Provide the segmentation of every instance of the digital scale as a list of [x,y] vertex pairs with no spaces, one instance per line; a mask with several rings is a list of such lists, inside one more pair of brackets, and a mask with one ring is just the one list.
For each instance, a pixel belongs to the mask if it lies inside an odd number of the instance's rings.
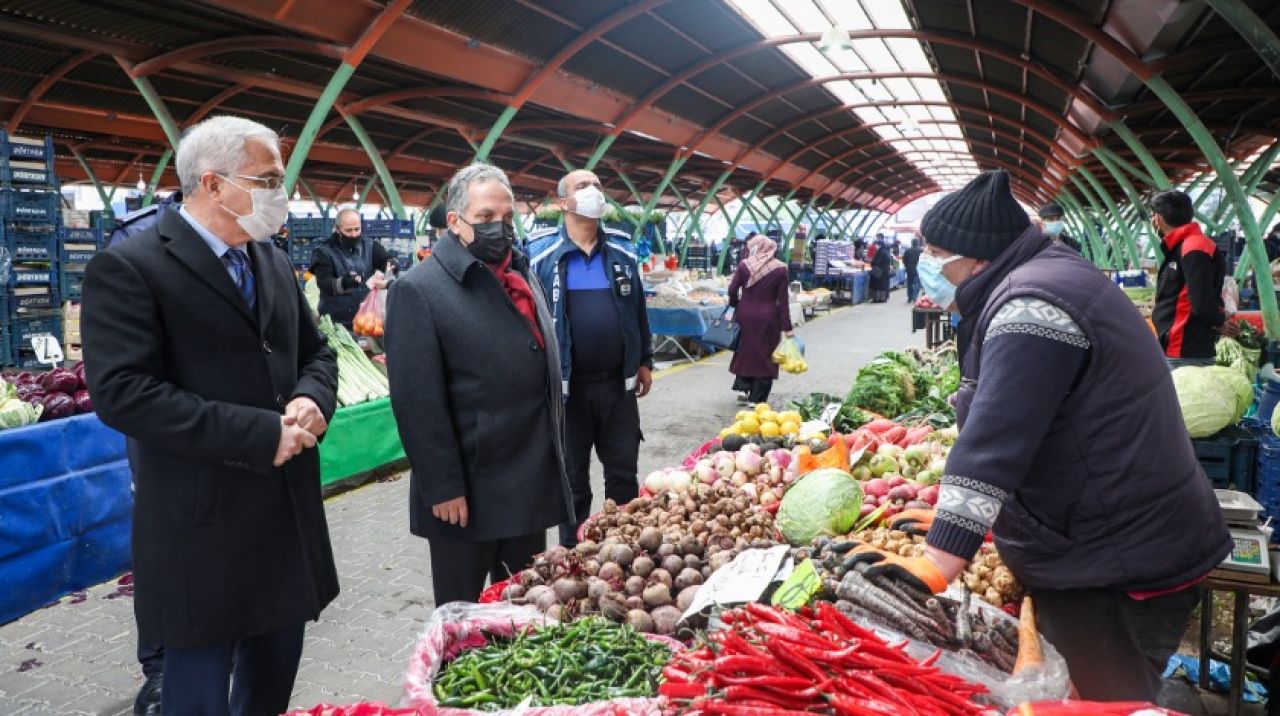
[[1259,529],[1257,515],[1264,507],[1246,493],[1232,490],[1215,489],[1215,494],[1230,532],[1233,544],[1232,552],[1224,559],[1220,566],[1225,569],[1270,575],[1271,569],[1268,548],[1268,535]]

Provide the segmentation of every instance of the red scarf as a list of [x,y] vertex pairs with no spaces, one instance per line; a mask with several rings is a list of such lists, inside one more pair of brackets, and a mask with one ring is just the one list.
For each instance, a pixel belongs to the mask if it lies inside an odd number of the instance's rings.
[[509,269],[512,259],[512,255],[509,251],[505,258],[497,264],[485,264],[492,270],[518,311],[528,320],[532,332],[540,347],[545,349],[545,341],[538,324],[535,301],[532,290],[527,281],[517,272]]

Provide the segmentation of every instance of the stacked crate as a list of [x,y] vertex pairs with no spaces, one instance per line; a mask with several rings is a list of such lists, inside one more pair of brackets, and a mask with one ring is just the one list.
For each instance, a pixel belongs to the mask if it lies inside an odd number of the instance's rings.
[[0,339],[6,341],[0,352],[0,363],[22,367],[38,367],[30,341],[31,337],[40,334],[61,335],[59,284],[59,233],[61,221],[61,198],[54,167],[54,153],[51,136],[40,140],[10,136],[0,129],[0,245],[4,250],[0,266],[7,265],[0,300]]
[[[362,222],[362,236],[371,238],[384,246],[402,270],[409,267],[416,249],[413,222],[408,220],[390,219],[370,219],[364,218]],[[383,267],[375,267],[376,271]]]
[[326,217],[296,217],[290,216],[287,223],[289,234],[289,252],[291,261],[296,268],[303,270],[309,268],[312,252],[315,244],[329,237],[334,230],[334,220]]

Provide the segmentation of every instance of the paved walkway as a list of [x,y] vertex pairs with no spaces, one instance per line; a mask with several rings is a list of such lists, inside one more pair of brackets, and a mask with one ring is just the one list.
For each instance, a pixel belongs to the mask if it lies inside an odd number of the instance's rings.
[[[401,693],[400,680],[415,640],[432,608],[431,579],[426,542],[408,535],[406,503],[408,480],[397,477],[333,497],[325,504],[343,592],[315,624],[310,624],[292,704],[301,709],[323,702],[339,704],[371,699],[397,704]],[[142,678],[134,657],[132,598],[114,581],[63,599],[57,604],[0,627],[0,715],[21,714],[128,714]],[[810,371],[802,376],[785,375],[775,384],[774,405],[816,390],[843,396],[858,366],[882,350],[923,344],[923,333],[910,335],[908,310],[902,291],[894,291],[891,303],[840,309],[797,330],[807,344]],[[686,453],[720,430],[739,407],[729,389],[728,356],[722,355],[691,365],[676,366],[659,373],[652,394],[640,403],[646,441],[641,452],[641,473],[678,463]],[[598,494],[601,488],[598,466],[594,477]]]

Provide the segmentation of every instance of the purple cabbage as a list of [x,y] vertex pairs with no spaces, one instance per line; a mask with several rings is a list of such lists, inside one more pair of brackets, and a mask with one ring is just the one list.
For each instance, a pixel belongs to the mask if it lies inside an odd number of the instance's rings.
[[88,388],[85,376],[85,367],[83,361],[78,361],[71,370],[75,375],[79,382],[79,388],[82,390],[87,390]]
[[18,398],[26,402],[36,404],[41,403],[43,398],[46,396],[46,391],[36,383],[16,383],[15,390]]
[[69,395],[80,389],[80,380],[72,371],[62,368],[56,368],[42,375],[40,383],[47,393],[65,393]]
[[78,390],[72,396],[75,406],[77,414],[89,413],[93,413],[93,405],[88,390]]
[[46,395],[41,402],[44,410],[40,421],[46,421],[70,417],[76,414],[76,403],[72,397],[65,393],[57,392]]

